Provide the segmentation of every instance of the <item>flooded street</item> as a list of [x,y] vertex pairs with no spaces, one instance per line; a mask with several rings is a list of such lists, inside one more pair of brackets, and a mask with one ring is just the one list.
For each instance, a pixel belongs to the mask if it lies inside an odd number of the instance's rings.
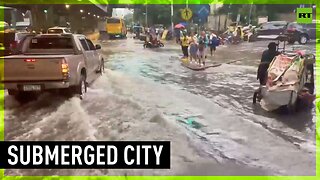
[[[182,54],[179,46],[171,42],[165,42],[165,47],[156,49],[144,49],[140,40],[129,39],[110,40],[102,44],[102,51],[105,58],[105,73],[90,86],[83,102],[76,97],[69,99],[53,94],[43,94],[36,100],[24,104],[20,104],[7,94],[5,98],[5,140],[82,140],[86,141],[157,140],[166,140],[171,141],[171,170],[6,170],[6,175],[315,175],[315,149],[316,145],[315,134],[315,110],[302,110],[293,115],[283,112],[272,113],[262,110],[259,104],[253,105],[252,100],[253,92],[260,85],[256,78],[256,73],[262,52],[267,48],[268,41],[249,43],[243,43],[238,46],[232,45],[218,47],[214,57],[208,57],[208,62],[222,63],[221,66],[209,68],[203,71],[193,71],[182,66],[179,60]],[[297,48],[306,48],[312,52],[316,51],[314,44],[303,46],[294,45]]]

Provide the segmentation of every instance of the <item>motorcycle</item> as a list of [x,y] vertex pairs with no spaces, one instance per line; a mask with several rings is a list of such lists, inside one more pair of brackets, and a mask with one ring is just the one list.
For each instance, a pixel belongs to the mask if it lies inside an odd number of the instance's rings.
[[255,37],[252,31],[248,30],[249,31],[245,31],[244,34],[243,40],[246,41],[251,42],[255,41]]
[[155,48],[164,47],[164,44],[158,40],[154,42],[150,42],[146,41],[145,42],[143,45],[144,48]]

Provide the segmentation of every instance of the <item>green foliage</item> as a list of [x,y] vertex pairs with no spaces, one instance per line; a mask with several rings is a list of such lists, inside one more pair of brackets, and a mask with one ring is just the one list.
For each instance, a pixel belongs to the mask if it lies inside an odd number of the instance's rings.
[[[165,5],[147,5],[147,7],[144,5],[136,6],[135,10],[134,11],[134,18],[133,18],[135,22],[140,22],[140,24],[145,24],[146,8],[148,12],[148,25],[160,24],[164,24],[165,26],[169,26],[171,23],[171,5],[167,4]],[[181,12],[181,10],[187,5],[176,5],[176,3],[173,7],[174,10],[173,15],[173,22],[176,23],[182,21],[180,16]]]
[[[251,23],[256,23],[259,16],[268,16],[270,21],[271,20],[277,20],[278,16],[277,17],[278,13],[290,13],[294,11],[299,5],[281,4],[271,4],[265,5],[261,4],[252,5],[251,19]],[[218,10],[218,14],[229,14],[232,21],[236,21],[237,15],[240,14],[241,16],[241,23],[245,24],[249,22],[250,7],[251,5],[249,4],[241,4],[243,5],[237,4],[225,4],[219,9]]]

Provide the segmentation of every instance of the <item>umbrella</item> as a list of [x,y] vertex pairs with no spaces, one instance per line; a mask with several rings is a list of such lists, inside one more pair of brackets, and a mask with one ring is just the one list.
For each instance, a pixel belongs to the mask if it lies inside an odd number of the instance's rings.
[[185,26],[181,24],[177,24],[176,26],[175,24],[175,28],[180,29],[181,28],[185,28]]
[[179,24],[183,25],[185,27],[189,24],[186,22],[180,22]]

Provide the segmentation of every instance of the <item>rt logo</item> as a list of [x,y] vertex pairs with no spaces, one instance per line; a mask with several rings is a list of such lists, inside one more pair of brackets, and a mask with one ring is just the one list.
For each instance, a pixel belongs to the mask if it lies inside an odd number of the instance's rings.
[[308,23],[312,23],[312,8],[297,8],[297,12],[296,10],[297,16],[297,23],[302,23],[306,24]]

